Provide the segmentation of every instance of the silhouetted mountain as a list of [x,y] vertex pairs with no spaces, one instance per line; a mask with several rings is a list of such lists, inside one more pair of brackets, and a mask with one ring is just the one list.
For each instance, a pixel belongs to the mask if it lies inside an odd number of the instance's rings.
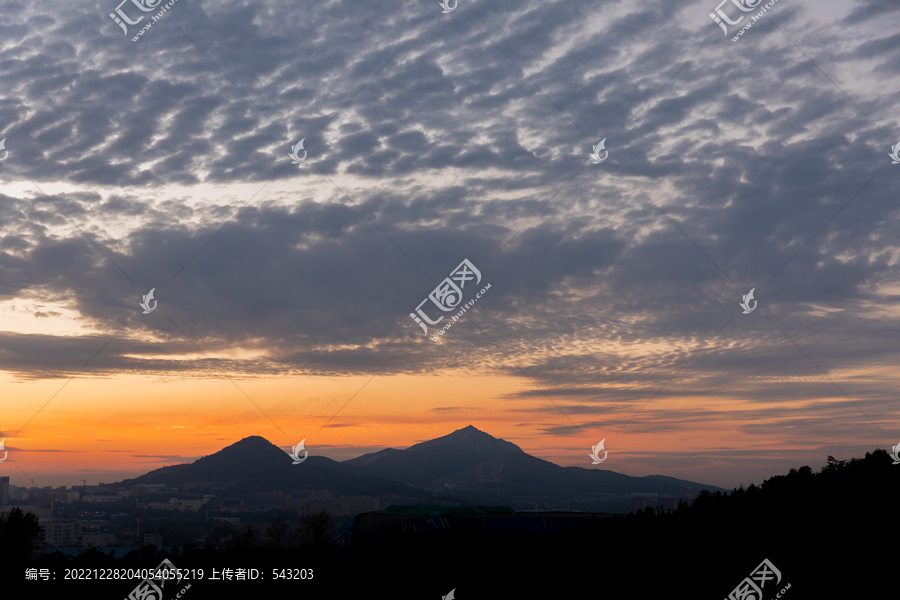
[[493,437],[470,425],[448,435],[416,444],[404,450],[386,449],[377,453],[364,455],[343,463],[359,467],[361,473],[407,483],[419,487],[427,486],[437,479],[448,477],[473,468],[487,461],[498,458],[510,453],[526,454],[514,444]]
[[403,450],[389,448],[342,462],[319,456],[311,456],[296,466],[285,451],[260,436],[251,436],[191,463],[160,468],[135,479],[123,481],[121,485],[164,484],[170,487],[198,489],[227,486],[227,492],[215,492],[221,497],[281,491],[330,492],[334,495],[398,496],[449,503],[482,504],[515,504],[521,509],[552,503],[570,503],[573,509],[626,513],[631,511],[633,494],[662,494],[677,499],[691,499],[702,489],[719,492],[721,488],[660,476],[636,478],[603,468],[562,467],[527,454],[514,444],[494,437],[470,425],[441,437],[416,444]]
[[449,494],[467,503],[500,503],[546,499],[559,490],[551,499],[555,502],[570,502],[600,505],[610,511],[613,501],[617,512],[631,511],[630,494],[659,494],[685,499],[695,496],[701,489],[724,491],[720,488],[662,476],[632,477],[604,468],[563,467],[527,454],[514,444],[491,436],[470,425],[445,436],[414,445],[404,450],[389,449],[342,462],[357,468],[358,473],[405,483],[436,492]]
[[249,436],[211,455],[203,457],[192,463],[165,467],[155,470],[137,478],[120,482],[124,486],[137,486],[145,484],[164,484],[169,487],[181,487],[187,484],[201,482],[206,486],[232,486],[231,493],[266,491],[327,490],[336,495],[367,495],[376,497],[387,494],[428,497],[432,495],[392,481],[354,473],[354,468],[323,457],[310,456],[301,464],[295,465],[287,453],[264,438],[257,436]]
[[375,453],[366,454],[356,458],[344,461],[342,464],[357,466],[367,465],[372,462],[377,461],[387,456],[402,453],[401,450],[390,448],[385,449]]

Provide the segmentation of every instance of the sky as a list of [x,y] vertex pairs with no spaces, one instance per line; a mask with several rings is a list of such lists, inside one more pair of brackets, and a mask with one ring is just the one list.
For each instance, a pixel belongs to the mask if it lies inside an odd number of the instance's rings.
[[[900,5],[890,0],[731,0],[718,7],[732,21],[726,34],[714,21],[716,1],[460,1],[448,13],[434,0],[371,3],[175,0],[155,23],[161,0],[129,0],[117,7],[133,22],[125,33],[111,17],[117,0],[36,3],[0,0],[0,137],[8,154],[0,165],[0,433],[7,455],[0,472],[22,487],[107,483],[198,458],[255,434],[287,450],[303,439],[310,454],[344,460],[388,447],[401,448],[471,425],[556,464],[644,475],[661,474],[731,489],[806,465],[819,469],[829,454],[843,460],[900,443],[897,380],[900,286],[900,214],[896,207],[900,169],[888,155],[900,140]],[[445,296],[446,312],[429,299],[467,259],[481,276]],[[426,333],[409,315],[421,311],[439,323]],[[603,439],[609,458],[596,466],[587,455]]]

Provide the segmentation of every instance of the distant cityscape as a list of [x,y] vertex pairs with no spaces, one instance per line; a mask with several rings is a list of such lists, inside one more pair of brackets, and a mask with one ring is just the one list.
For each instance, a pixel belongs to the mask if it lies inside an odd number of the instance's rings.
[[[240,516],[224,516],[217,513],[246,513],[244,525],[249,524],[251,515],[245,502],[240,500],[221,500],[211,511],[209,505],[216,496],[212,494],[193,495],[180,492],[177,487],[168,487],[164,484],[147,484],[126,490],[106,491],[110,484],[32,488],[27,489],[9,485],[9,477],[0,477],[0,515],[17,508],[38,517],[46,549],[94,547],[98,548],[115,547],[131,548],[147,545],[162,547],[164,542],[162,534],[151,531],[140,532],[140,517],[153,520],[153,511],[198,513],[205,508],[204,522],[227,524],[240,532],[242,520]],[[326,511],[332,517],[345,517],[379,510],[379,499],[367,496],[339,496],[335,498],[299,500],[295,509],[298,516],[306,513]],[[130,528],[122,525],[126,518],[136,519],[136,526]],[[209,542],[207,537],[193,539],[193,543],[202,545]],[[232,541],[232,533],[219,539],[219,543]],[[89,504],[93,510],[85,510],[82,504]]]
[[[154,515],[153,511],[196,513],[204,512],[202,523],[229,524],[231,532],[241,532],[253,521],[253,514],[244,501],[223,499],[211,508],[210,503],[217,497],[213,494],[191,495],[164,484],[146,484],[126,490],[107,491],[110,484],[32,488],[27,489],[9,485],[9,477],[0,477],[0,515],[17,508],[37,516],[44,538],[44,550],[95,548],[120,548],[124,551],[147,545],[163,548],[165,540],[161,534],[152,530],[140,531],[140,520],[166,520],[164,516]],[[314,498],[297,501],[296,512],[298,516],[325,511],[332,517],[349,517],[381,510],[379,498],[361,495],[329,498]],[[644,494],[633,499],[634,512],[650,508],[669,511],[676,509],[678,499],[654,494]],[[531,508],[529,512],[553,512],[567,507],[547,505]],[[232,543],[234,533],[230,533],[215,540],[220,544]],[[202,545],[212,542],[208,536],[191,539],[194,544]],[[133,527],[125,526],[125,520],[137,521]],[[259,522],[256,529],[264,531],[265,522]],[[244,513],[244,521],[238,516],[224,515]],[[83,504],[88,504],[92,510],[85,509]]]

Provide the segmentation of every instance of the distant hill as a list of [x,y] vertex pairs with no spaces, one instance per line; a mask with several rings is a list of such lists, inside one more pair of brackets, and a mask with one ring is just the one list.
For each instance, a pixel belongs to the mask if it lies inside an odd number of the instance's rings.
[[563,467],[527,454],[515,444],[494,437],[470,425],[445,436],[414,445],[404,450],[389,449],[342,462],[356,467],[359,473],[406,483],[438,493],[450,493],[467,503],[506,503],[516,500],[547,498],[556,491],[553,502],[571,502],[609,509],[610,501],[615,501],[620,511],[627,512],[632,508],[621,503],[624,497],[633,494],[651,495],[658,494],[683,499],[696,496],[703,488],[713,492],[725,490],[717,487],[663,476],[632,477],[604,468]]
[[183,487],[194,482],[203,482],[203,487],[230,486],[232,492],[283,491],[308,491],[327,490],[336,495],[367,495],[375,497],[390,494],[430,497],[430,493],[419,490],[411,490],[408,486],[389,480],[353,473],[353,468],[324,457],[309,456],[302,464],[294,465],[289,455],[277,446],[260,436],[249,436],[211,455],[203,457],[192,463],[163,467],[136,478],[122,481],[120,485],[127,487],[148,484],[164,484],[168,487]]
[[450,477],[474,468],[488,461],[497,459],[512,453],[528,456],[516,445],[493,437],[470,425],[445,436],[416,444],[404,450],[386,449],[374,454],[368,454],[343,462],[359,468],[361,473],[408,483],[418,487],[424,487],[439,479]]
[[160,468],[137,478],[120,482],[124,487],[154,484],[193,489],[227,487],[227,492],[216,492],[221,497],[268,492],[316,492],[326,490],[335,495],[352,495],[406,497],[426,502],[518,505],[520,509],[551,503],[570,503],[572,509],[630,513],[633,495],[664,495],[677,499],[694,498],[701,490],[724,491],[717,487],[662,476],[630,477],[606,468],[563,467],[527,454],[515,444],[492,436],[470,425],[447,435],[420,443],[403,450],[389,448],[341,462],[318,456],[309,456],[302,464],[294,465],[286,452],[262,437],[251,436],[191,463]]

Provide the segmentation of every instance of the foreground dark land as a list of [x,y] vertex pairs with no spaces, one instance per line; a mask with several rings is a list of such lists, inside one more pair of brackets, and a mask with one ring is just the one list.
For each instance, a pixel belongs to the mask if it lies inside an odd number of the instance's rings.
[[[298,594],[307,598],[377,597],[438,599],[453,590],[460,600],[483,598],[579,598],[591,596],[646,598],[724,598],[766,558],[782,573],[781,582],[768,581],[762,598],[770,599],[790,584],[783,598],[876,598],[897,587],[896,540],[900,516],[895,504],[900,495],[900,469],[885,451],[879,450],[853,461],[830,461],[818,474],[806,467],[729,494],[703,492],[690,507],[682,504],[675,512],[656,514],[648,509],[640,514],[586,519],[586,523],[543,537],[511,530],[488,535],[477,518],[446,517],[449,528],[416,532],[402,530],[405,520],[385,518],[372,527],[357,529],[343,548],[327,542],[328,526],[312,520],[300,547],[255,546],[249,537],[228,548],[176,548],[171,554],[148,547],[117,560],[91,549],[74,558],[57,553],[26,562],[27,544],[19,524],[0,523],[0,570],[6,592],[22,591],[36,598],[97,594],[96,598],[126,598],[140,580],[65,580],[67,569],[154,568],[166,557],[179,569],[204,569],[204,578],[165,585],[164,600],[172,598],[189,583],[191,587],[181,597],[191,600],[271,594]],[[210,581],[214,568],[220,578],[222,568],[257,568],[263,580]],[[24,581],[25,568],[50,569],[51,581]],[[295,575],[307,579],[273,580],[273,569]]]

